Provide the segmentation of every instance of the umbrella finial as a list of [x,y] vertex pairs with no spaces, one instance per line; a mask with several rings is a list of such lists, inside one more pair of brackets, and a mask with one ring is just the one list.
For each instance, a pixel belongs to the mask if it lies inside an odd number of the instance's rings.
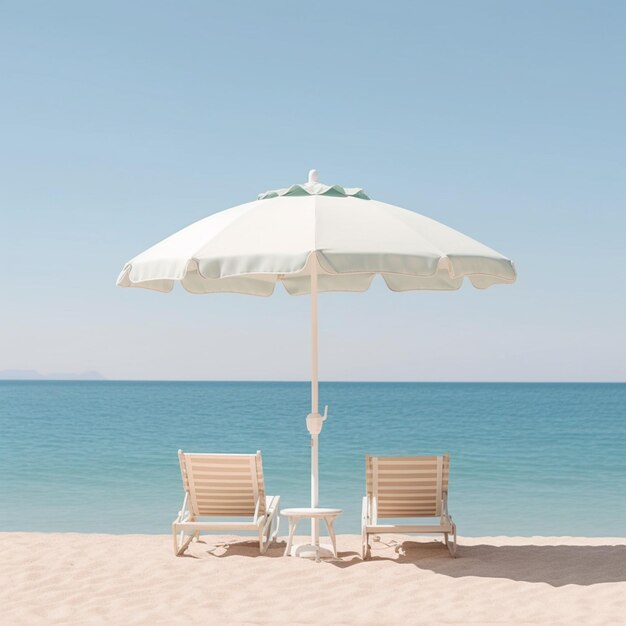
[[317,183],[319,180],[319,175],[316,169],[312,169],[309,171],[308,178],[308,183]]

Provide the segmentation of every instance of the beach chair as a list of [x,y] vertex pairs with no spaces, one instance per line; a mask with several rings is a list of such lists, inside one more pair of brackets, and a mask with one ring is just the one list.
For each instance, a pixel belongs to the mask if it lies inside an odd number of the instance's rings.
[[[258,531],[260,553],[265,553],[270,542],[274,540],[278,530],[278,513],[279,497],[265,495],[261,455],[260,450],[255,454],[205,454],[185,453],[179,450],[178,454],[185,494],[182,508],[172,526],[175,555],[179,556],[183,554],[194,537],[198,537],[201,531]],[[243,521],[226,521],[222,518],[249,518]]]
[[[456,549],[456,527],[447,509],[447,504],[449,469],[449,454],[441,456],[387,457],[366,455],[366,495],[363,499],[362,512],[362,559],[369,559],[371,552],[369,542],[369,536],[387,533],[443,533],[450,554],[454,556]],[[378,519],[391,518],[434,518],[439,517],[439,523],[427,525],[410,523],[404,524],[381,524]]]

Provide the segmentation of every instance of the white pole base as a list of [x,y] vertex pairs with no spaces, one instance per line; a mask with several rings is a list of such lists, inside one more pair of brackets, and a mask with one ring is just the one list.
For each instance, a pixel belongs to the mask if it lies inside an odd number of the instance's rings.
[[290,552],[290,556],[305,558],[314,559],[318,562],[322,559],[336,559],[331,545],[327,544],[318,546],[308,543],[310,544],[301,544],[292,546]]

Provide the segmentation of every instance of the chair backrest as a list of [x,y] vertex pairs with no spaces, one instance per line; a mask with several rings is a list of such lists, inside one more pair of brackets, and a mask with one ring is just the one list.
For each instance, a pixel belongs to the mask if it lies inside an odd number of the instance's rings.
[[367,494],[372,500],[374,508],[373,514],[375,518],[434,517],[441,516],[443,493],[448,491],[449,467],[449,454],[439,456],[387,457],[366,455],[366,484]]
[[180,449],[178,453],[184,489],[189,495],[189,505],[193,515],[203,517],[211,516],[230,517],[261,515],[265,514],[265,492],[261,456],[260,450],[255,454],[206,454],[184,453]]

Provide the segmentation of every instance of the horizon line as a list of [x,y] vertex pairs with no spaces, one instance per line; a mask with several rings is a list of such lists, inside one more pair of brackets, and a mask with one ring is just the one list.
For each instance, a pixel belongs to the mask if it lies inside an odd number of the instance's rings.
[[[103,383],[112,382],[141,382],[190,383],[301,383],[310,384],[310,379],[192,379],[146,378],[44,378],[0,378],[0,382],[65,382],[90,383],[99,382]],[[626,384],[626,380],[495,380],[320,380],[319,383],[358,384]]]

